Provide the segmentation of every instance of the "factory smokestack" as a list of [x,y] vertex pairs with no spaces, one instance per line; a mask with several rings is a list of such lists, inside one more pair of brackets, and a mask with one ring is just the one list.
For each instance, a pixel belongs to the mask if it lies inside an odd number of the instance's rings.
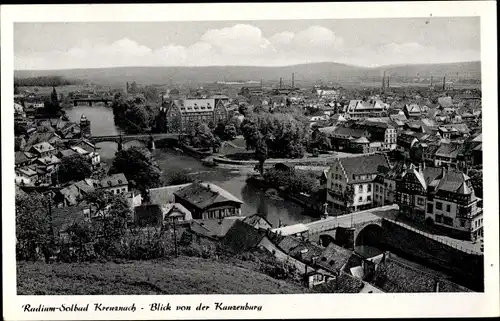
[[292,88],[295,88],[294,83],[294,73],[292,73]]
[[280,90],[282,87],[282,79],[280,76],[280,81],[279,86]]

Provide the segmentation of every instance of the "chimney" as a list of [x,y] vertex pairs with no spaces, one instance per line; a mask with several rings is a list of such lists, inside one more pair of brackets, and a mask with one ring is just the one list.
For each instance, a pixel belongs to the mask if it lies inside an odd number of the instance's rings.
[[445,90],[447,88],[445,87],[446,81],[446,77],[443,77],[443,88],[441,89]]
[[282,87],[282,79],[280,76],[280,81],[279,86],[280,90]]
[[442,169],[442,178],[444,178],[446,176],[447,170],[445,166],[443,166]]
[[430,85],[431,88],[433,85],[433,76],[431,76]]
[[385,78],[386,72],[384,71],[382,82],[382,89],[386,88],[385,87],[385,83],[386,77]]
[[294,73],[292,73],[292,86],[290,87],[295,88],[294,83]]

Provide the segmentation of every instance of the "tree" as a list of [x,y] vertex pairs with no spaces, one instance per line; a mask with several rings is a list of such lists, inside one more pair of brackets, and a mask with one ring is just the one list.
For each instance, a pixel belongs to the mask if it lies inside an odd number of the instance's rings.
[[51,220],[47,201],[42,194],[36,193],[22,196],[16,194],[16,228],[17,250],[18,258],[28,260],[37,260],[38,256],[37,251],[42,250],[46,256],[46,262],[50,256],[46,254],[48,249],[50,249],[53,237],[52,231]]
[[66,232],[69,236],[73,245],[77,249],[78,261],[83,261],[90,257],[90,253],[87,253],[85,245],[92,242],[96,240],[96,231],[94,226],[89,222],[76,222],[69,226]]
[[325,150],[331,150],[332,146],[330,138],[324,133],[318,130],[315,135],[314,134],[310,145],[311,150],[312,149]]
[[261,175],[265,174],[264,173],[264,162],[267,160],[268,156],[268,150],[266,142],[262,139],[259,139],[256,145],[255,153],[255,157],[259,162],[259,170]]
[[229,123],[225,125],[224,132],[225,138],[228,140],[233,140],[235,139],[237,135],[237,131],[236,127],[233,123]]
[[255,149],[260,139],[263,139],[266,143],[268,150],[270,156],[281,158],[298,158],[303,157],[310,130],[308,123],[295,113],[259,113],[245,119],[241,126],[241,130],[246,142],[247,149],[251,150]]
[[193,177],[189,174],[189,172],[185,170],[180,170],[182,171],[177,171],[171,175],[168,179],[167,184],[170,185],[179,185],[188,183],[192,183],[194,181]]
[[161,172],[157,165],[153,161],[151,153],[144,149],[135,147],[133,147],[128,149],[117,152],[113,161],[112,166],[109,172],[110,174],[117,173],[123,173],[129,181],[133,181],[136,188],[140,190],[144,194],[147,189],[162,186]]
[[126,110],[125,115],[126,119],[131,122],[135,125],[140,128],[147,128],[150,124],[150,114],[145,106],[138,105],[134,104],[133,104]]
[[131,83],[129,89],[129,93],[132,94],[138,93],[138,86],[135,81]]
[[345,190],[344,191],[343,195],[343,199],[346,209],[347,213],[349,213],[351,212],[350,205],[353,201],[354,195],[355,195],[353,187],[349,185],[347,185]]
[[204,123],[197,123],[191,132],[190,137],[190,141],[192,146],[198,148],[214,148],[217,142],[215,137],[208,125]]
[[66,182],[75,180],[76,181],[91,177],[93,171],[90,162],[86,158],[79,154],[69,156],[61,158],[61,163],[59,169],[59,177],[62,182]]
[[55,87],[53,87],[53,90],[51,94],[51,102],[55,109],[58,110],[60,109],[60,107],[58,95],[56,91]]
[[224,141],[228,141],[233,140],[237,136],[237,132],[236,127],[234,123],[230,123],[220,122],[216,127],[214,130],[214,134]]

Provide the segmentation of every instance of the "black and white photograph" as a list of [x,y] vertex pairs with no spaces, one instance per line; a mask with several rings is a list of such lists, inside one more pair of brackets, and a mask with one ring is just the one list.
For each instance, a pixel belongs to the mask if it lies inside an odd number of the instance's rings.
[[[13,150],[2,149],[2,156],[12,158],[11,179],[2,186],[15,191],[10,213],[16,226],[3,227],[15,236],[14,282],[16,296],[125,296],[312,294],[373,294],[383,300],[385,294],[432,293],[436,295],[485,293],[485,227],[494,225],[499,213],[485,211],[484,202],[499,203],[482,179],[499,172],[483,164],[483,121],[496,117],[497,105],[484,104],[481,16],[477,15],[432,15],[425,16],[331,18],[271,19],[225,19],[126,21],[14,21],[11,26],[13,46],[10,87],[4,88],[4,42],[2,46],[2,97],[8,92],[11,107],[2,107],[2,117],[9,113],[9,133],[2,127],[2,142],[13,138]],[[169,311],[169,301],[154,299],[143,307],[116,299],[110,304],[73,305],[70,311]],[[261,311],[262,305],[247,299],[236,304],[219,302],[209,306],[214,312],[228,310]],[[25,302],[19,312],[54,312],[61,306]],[[497,138],[485,132],[484,139],[486,143]]]

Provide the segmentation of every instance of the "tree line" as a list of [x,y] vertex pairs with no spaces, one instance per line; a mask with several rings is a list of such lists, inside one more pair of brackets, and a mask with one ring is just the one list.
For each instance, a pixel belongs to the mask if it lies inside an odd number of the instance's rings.
[[72,85],[78,85],[83,83],[83,81],[74,79],[68,79],[61,76],[37,76],[39,77],[14,78],[14,87],[26,87],[30,86],[47,87],[61,86]]

